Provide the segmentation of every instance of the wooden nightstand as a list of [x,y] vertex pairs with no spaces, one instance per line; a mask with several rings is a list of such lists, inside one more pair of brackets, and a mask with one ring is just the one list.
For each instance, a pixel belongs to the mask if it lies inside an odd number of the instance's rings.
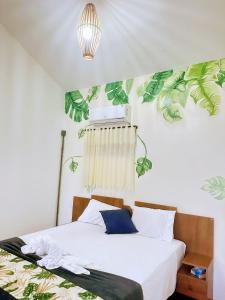
[[[199,300],[205,300],[212,299],[212,257],[207,256],[195,253],[188,252],[182,261],[182,265],[178,272],[177,277],[177,282],[176,291],[182,294],[193,298]],[[200,279],[193,276],[190,272],[192,267],[196,267],[197,266],[206,268],[206,279]]]

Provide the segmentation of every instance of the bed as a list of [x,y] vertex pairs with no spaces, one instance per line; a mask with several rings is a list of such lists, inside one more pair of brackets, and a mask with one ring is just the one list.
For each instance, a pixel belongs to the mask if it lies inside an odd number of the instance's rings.
[[[82,288],[80,295],[84,295],[83,298],[67,296],[59,298],[64,300],[75,299],[135,300],[166,300],[175,291],[177,273],[186,250],[197,246],[190,238],[191,232],[188,230],[184,233],[181,227],[188,223],[193,216],[176,213],[175,226],[175,239],[170,243],[145,237],[137,234],[117,235],[106,235],[102,227],[77,221],[79,217],[88,205],[90,199],[81,197],[74,197],[74,201],[72,219],[72,223],[38,232],[22,236],[18,239],[13,247],[11,241],[0,243],[0,247],[13,253],[20,258],[19,247],[33,238],[42,235],[50,236],[56,241],[58,245],[63,245],[63,249],[75,255],[83,256],[92,261],[100,267],[100,271],[93,270],[89,277],[85,275],[72,275],[62,270],[54,272],[56,275],[61,276],[69,282],[75,280],[78,286]],[[93,195],[93,198],[103,202],[120,208],[124,207],[123,199]],[[168,210],[176,210],[176,207],[158,205],[137,201],[135,205],[153,208],[158,208]],[[36,257],[32,255],[28,257],[21,257],[35,264]],[[0,299],[15,299],[4,293],[3,289]],[[195,233],[199,230],[199,226],[197,226]],[[93,282],[89,279],[93,277]],[[91,291],[90,295],[87,291]],[[26,300],[31,298],[23,298]]]

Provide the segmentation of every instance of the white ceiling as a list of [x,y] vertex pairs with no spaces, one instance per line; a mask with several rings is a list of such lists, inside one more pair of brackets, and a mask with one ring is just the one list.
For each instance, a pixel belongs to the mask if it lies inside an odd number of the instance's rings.
[[96,84],[125,79],[177,66],[185,66],[191,63],[195,63],[210,59],[225,57],[225,0],[92,0],[96,5],[102,24],[102,38],[100,46],[93,61],[85,61],[82,57],[78,45],[75,32],[75,28],[81,12],[84,6],[88,1],[82,0],[0,0],[0,21],[19,41],[23,46],[45,69],[65,90],[86,87]]

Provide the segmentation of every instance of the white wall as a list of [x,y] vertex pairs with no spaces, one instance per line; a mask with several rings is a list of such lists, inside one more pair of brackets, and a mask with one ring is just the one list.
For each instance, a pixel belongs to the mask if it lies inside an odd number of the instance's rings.
[[9,33],[0,24],[0,180],[0,239],[11,237],[34,231],[54,225],[55,217],[58,173],[60,144],[60,130],[62,129],[63,113],[63,91],[56,82],[51,79],[45,72]]
[[[145,175],[137,180],[136,192],[128,194],[120,192],[94,191],[94,193],[123,197],[126,204],[132,204],[135,200],[139,200],[177,206],[178,211],[193,214],[213,217],[215,221],[215,229],[214,300],[223,300],[225,293],[225,241],[224,237],[225,219],[225,200],[217,200],[200,189],[207,179],[219,175],[225,177],[225,91],[221,89],[222,97],[219,115],[210,118],[207,111],[199,107],[189,98],[188,103],[183,112],[184,119],[174,124],[170,124],[163,119],[162,115],[157,111],[155,103],[141,104],[142,100],[137,97],[134,87],[129,98],[132,106],[135,122],[138,126],[139,133],[147,144],[149,155],[153,163],[153,169]],[[64,169],[62,202],[61,207],[61,223],[70,222],[71,218],[72,199],[73,195],[90,196],[83,188],[82,179],[82,159],[80,159],[80,166],[75,174],[70,173],[66,165]],[[80,127],[84,127],[87,123],[75,124],[68,117],[67,124],[68,133],[66,145],[65,157],[79,154],[83,155],[83,141],[77,139],[77,132]],[[92,106],[110,105],[109,101],[104,101],[106,97],[103,87],[98,99],[92,102]],[[135,87],[147,79],[139,77],[135,79]],[[137,157],[143,154],[140,144],[137,149]],[[86,90],[81,90],[84,95]]]

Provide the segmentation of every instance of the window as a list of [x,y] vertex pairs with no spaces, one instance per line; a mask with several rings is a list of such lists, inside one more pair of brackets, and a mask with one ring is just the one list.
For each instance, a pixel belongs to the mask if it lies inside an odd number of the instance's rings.
[[87,129],[85,150],[84,173],[85,186],[88,190],[92,190],[96,188],[99,188],[115,190],[134,190],[135,180],[135,159],[136,137],[136,127],[132,126],[123,126],[119,127],[96,128]]

